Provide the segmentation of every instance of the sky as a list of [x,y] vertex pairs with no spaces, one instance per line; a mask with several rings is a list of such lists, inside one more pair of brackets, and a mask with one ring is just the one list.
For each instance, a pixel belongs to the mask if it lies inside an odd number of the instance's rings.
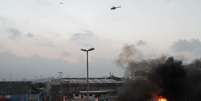
[[[63,77],[86,77],[86,53],[80,51],[81,48],[89,48],[94,46],[95,50],[89,53],[90,69],[89,69],[91,77],[103,77],[108,76],[110,72],[117,76],[123,76],[124,72],[124,69],[117,65],[116,61],[122,49],[126,45],[134,45],[146,57],[154,57],[164,55],[169,55],[177,57],[184,60],[190,60],[201,57],[201,42],[201,18],[201,1],[199,0],[0,0],[0,80],[14,80],[31,79],[51,77],[57,77],[59,72],[63,72]],[[121,8],[111,11],[109,8],[113,6],[121,6]]]

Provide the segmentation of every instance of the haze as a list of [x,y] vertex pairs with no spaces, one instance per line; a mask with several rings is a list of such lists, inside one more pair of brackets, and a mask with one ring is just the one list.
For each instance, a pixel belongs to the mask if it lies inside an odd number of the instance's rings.
[[[85,65],[86,59],[86,54],[80,51],[81,48],[86,48],[93,47],[97,49],[89,53],[90,59],[90,77],[100,77],[107,76],[111,72],[117,76],[123,76],[124,70],[115,63],[121,50],[124,45],[133,45],[141,52],[143,57],[154,57],[164,55],[172,55],[185,60],[190,60],[201,57],[201,43],[200,39],[201,25],[201,9],[201,0],[0,0],[0,79],[15,80],[52,77],[56,77],[58,72],[63,72],[65,77],[82,77],[86,76],[86,69]],[[121,8],[111,11],[109,7],[121,5]]]

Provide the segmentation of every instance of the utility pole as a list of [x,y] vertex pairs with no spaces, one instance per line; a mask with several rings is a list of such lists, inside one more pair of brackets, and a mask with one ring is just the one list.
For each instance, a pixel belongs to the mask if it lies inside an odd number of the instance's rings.
[[86,52],[86,58],[87,56],[86,60],[87,72],[87,80],[86,78],[87,86],[87,90],[86,88],[87,92],[87,101],[89,101],[89,79],[88,81],[89,77],[89,66],[88,55],[89,51],[91,51],[95,50],[95,48],[92,48],[88,49],[82,49],[80,50]]

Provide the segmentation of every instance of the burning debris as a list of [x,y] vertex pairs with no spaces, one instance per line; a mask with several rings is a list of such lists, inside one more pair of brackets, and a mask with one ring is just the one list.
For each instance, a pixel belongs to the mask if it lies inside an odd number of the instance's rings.
[[158,101],[167,101],[167,99],[165,97],[161,96],[159,96],[158,99]]
[[[119,94],[117,100],[118,101],[201,101],[201,60],[196,60],[189,64],[183,64],[182,61],[176,60],[172,57],[166,58],[168,57],[163,57],[161,58],[153,59],[137,61],[134,61],[135,59],[127,61],[128,62],[121,62],[126,64],[127,73],[128,81],[119,91]],[[121,56],[119,61],[121,60],[123,56]]]

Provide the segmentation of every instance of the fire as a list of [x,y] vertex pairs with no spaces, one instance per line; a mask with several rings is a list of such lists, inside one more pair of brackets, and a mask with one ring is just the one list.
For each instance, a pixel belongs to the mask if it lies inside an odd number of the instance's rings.
[[161,96],[159,96],[158,99],[158,101],[168,101],[165,97]]

